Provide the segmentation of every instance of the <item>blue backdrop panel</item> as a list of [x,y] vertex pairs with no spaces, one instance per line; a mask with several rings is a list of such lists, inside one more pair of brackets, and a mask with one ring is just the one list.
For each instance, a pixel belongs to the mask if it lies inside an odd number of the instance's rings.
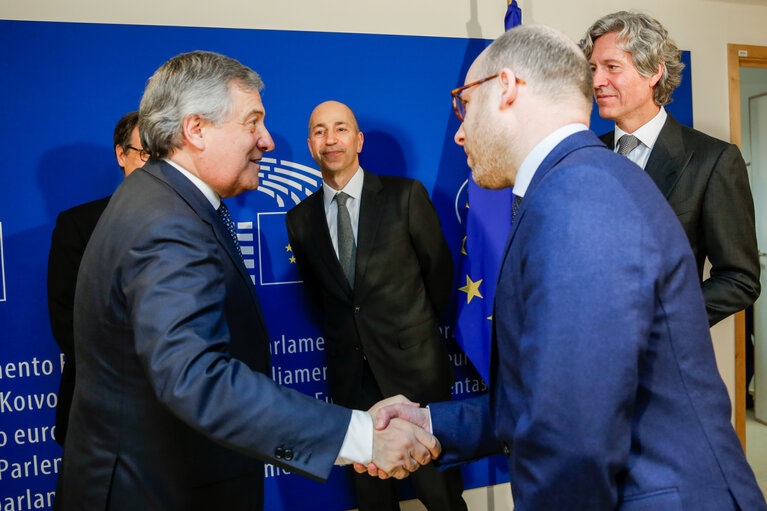
[[[457,266],[463,229],[461,222],[468,172],[463,151],[452,142],[458,124],[451,107],[449,91],[462,83],[468,65],[490,41],[469,39],[271,31],[0,21],[0,56],[3,62],[0,179],[0,510],[48,509],[52,498],[61,451],[51,437],[62,358],[49,329],[45,285],[50,235],[59,211],[111,194],[122,179],[110,144],[114,125],[124,113],[137,109],[146,80],[158,66],[174,54],[199,49],[217,51],[237,59],[259,72],[267,85],[262,94],[267,111],[266,123],[276,143],[275,151],[266,155],[259,190],[228,200],[250,272],[260,294],[272,341],[273,379],[320,399],[328,399],[324,366],[324,340],[311,316],[287,241],[283,214],[320,185],[321,178],[306,146],[308,115],[316,104],[329,98],[345,102],[355,110],[365,138],[361,164],[373,173],[403,175],[420,179],[432,196]],[[355,507],[346,473],[336,468],[324,485],[266,466],[266,509],[347,509]],[[442,327],[456,371],[455,399],[461,399],[486,389],[452,339],[452,325]],[[466,488],[507,481],[505,459],[496,457],[464,468]],[[686,78],[671,111],[682,122],[691,123],[690,83]],[[598,133],[612,128],[607,124],[594,126]],[[405,495],[413,495],[405,481]]]

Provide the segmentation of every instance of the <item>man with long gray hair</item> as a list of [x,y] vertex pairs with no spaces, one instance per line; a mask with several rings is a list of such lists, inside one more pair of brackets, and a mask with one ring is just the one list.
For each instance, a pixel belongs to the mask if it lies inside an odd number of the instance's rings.
[[[600,137],[605,144],[627,157],[646,171],[666,198],[682,224],[694,254],[705,300],[709,324],[713,325],[726,317],[751,305],[760,294],[759,265],[753,202],[745,163],[737,147],[679,123],[663,107],[671,101],[671,94],[681,81],[681,53],[661,23],[644,13],[621,11],[602,17],[590,27],[581,43],[593,71],[593,92],[601,117],[615,121],[615,130]],[[705,258],[711,262],[710,278],[703,280]]]
[[403,421],[385,433],[374,432],[370,414],[329,404],[275,384],[269,376],[269,339],[255,289],[244,265],[231,216],[222,200],[258,187],[259,159],[275,146],[264,124],[265,111],[259,92],[263,86],[258,74],[236,61],[216,53],[194,52],[171,58],[150,79],[141,102],[139,127],[144,148],[153,155],[144,167],[133,172],[114,193],[85,251],[77,282],[74,325],[78,371],[55,507],[64,510],[250,510],[262,508],[264,460],[297,474],[325,481],[334,463],[379,460],[401,477],[440,453],[432,436]]
[[513,28],[490,45],[471,65],[463,86],[453,91],[454,106],[461,123],[454,140],[466,150],[473,177],[480,186],[494,189],[512,186],[515,195],[510,233],[495,292],[490,395],[462,401],[431,404],[428,409],[399,403],[379,410],[376,427],[383,427],[389,417],[404,417],[433,432],[444,448],[439,465],[461,463],[501,451],[507,456],[515,511],[658,510],[718,511],[767,510],[764,500],[729,420],[729,396],[718,375],[693,253],[672,211],[649,177],[631,162],[607,149],[587,127],[591,106],[591,75],[587,60],[576,44],[551,28],[532,25]]

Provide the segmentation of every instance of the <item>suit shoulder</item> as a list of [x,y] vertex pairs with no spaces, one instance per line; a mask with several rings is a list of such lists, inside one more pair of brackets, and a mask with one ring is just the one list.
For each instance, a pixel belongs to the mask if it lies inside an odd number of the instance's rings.
[[385,185],[405,187],[410,186],[415,182],[421,182],[416,179],[402,176],[386,175],[380,175],[376,174],[375,176]]
[[286,214],[286,220],[290,220],[300,215],[307,214],[316,202],[321,201],[322,195],[321,188],[316,191],[291,208]]
[[401,193],[406,193],[415,189],[420,189],[425,191],[425,187],[420,180],[414,178],[386,175],[378,175],[378,177],[384,190],[400,194]]
[[608,148],[611,147],[614,141],[615,134],[614,130],[613,130],[598,136],[598,137],[604,144],[608,146]]
[[78,217],[100,215],[104,210],[109,202],[112,195],[78,205],[61,212],[58,216],[62,217]]
[[703,132],[685,125],[680,125],[680,127],[685,145],[691,148],[707,152],[716,153],[720,153],[729,148],[732,144],[721,139],[714,137]]
[[73,230],[83,231],[88,237],[109,203],[111,196],[107,197],[75,206],[59,213],[54,231],[70,232]]

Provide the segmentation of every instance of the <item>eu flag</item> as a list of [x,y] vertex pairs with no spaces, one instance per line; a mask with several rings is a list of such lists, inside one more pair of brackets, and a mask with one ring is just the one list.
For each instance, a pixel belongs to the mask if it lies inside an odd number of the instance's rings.
[[[497,190],[487,190],[480,187],[470,178],[468,182],[468,207],[464,245],[463,271],[460,277],[458,316],[456,331],[457,340],[485,382],[489,382],[489,370],[492,322],[493,299],[502,255],[510,229],[513,197],[511,189]],[[505,30],[521,24],[521,10],[515,0],[509,3],[505,18]]]
[[271,285],[296,283],[301,281],[293,251],[289,243],[285,221],[285,212],[260,212],[258,216],[257,266],[255,270],[255,280],[261,285]]

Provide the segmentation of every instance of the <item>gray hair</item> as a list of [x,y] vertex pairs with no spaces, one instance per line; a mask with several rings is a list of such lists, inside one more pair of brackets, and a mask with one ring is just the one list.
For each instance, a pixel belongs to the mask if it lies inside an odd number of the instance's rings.
[[487,49],[479,67],[483,76],[499,72],[503,68],[510,68],[533,91],[554,101],[571,101],[575,97],[589,113],[592,105],[593,79],[589,64],[578,46],[565,35],[550,27],[532,24],[518,26],[506,32],[493,42]]
[[181,147],[183,119],[192,115],[198,115],[218,126],[232,116],[231,86],[236,85],[248,92],[260,91],[264,85],[258,74],[238,61],[217,53],[201,51],[195,51],[173,57],[162,65],[149,80],[140,104],[139,117],[139,130],[143,147],[155,158],[164,158],[169,156],[175,148]]
[[663,72],[660,79],[654,88],[654,101],[659,107],[672,102],[670,97],[673,91],[681,82],[681,72],[685,65],[681,61],[681,52],[669,36],[667,31],[659,21],[643,13],[632,11],[620,11],[605,16],[595,22],[588,30],[581,44],[588,59],[592,56],[595,42],[598,38],[608,33],[617,32],[616,42],[619,48],[631,54],[635,66],[640,75],[646,78],[658,72],[659,65],[663,64]]

